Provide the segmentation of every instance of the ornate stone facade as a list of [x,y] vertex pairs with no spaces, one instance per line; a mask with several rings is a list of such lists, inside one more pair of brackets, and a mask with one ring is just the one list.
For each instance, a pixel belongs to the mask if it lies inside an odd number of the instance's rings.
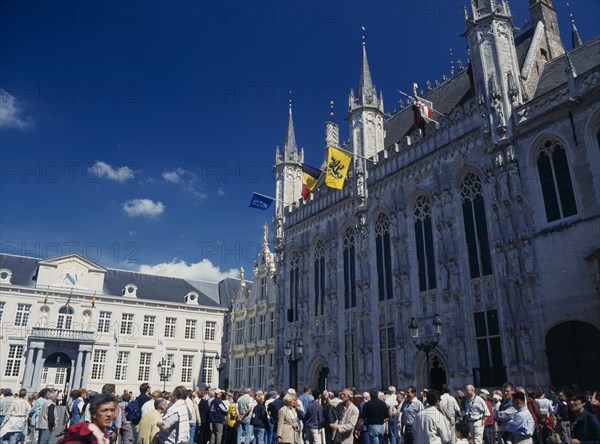
[[[424,95],[442,115],[423,132],[412,128],[412,110],[404,109],[384,120],[383,97],[374,90],[364,47],[358,93],[350,92],[348,105],[350,142],[343,148],[354,153],[353,166],[343,190],[318,187],[306,202],[299,200],[300,181],[285,181],[282,173],[287,168],[299,170],[303,153],[293,152],[277,157],[277,205],[274,218],[277,306],[275,354],[282,357],[286,341],[302,336],[305,350],[299,364],[299,384],[363,387],[412,384],[439,386],[444,382],[454,385],[500,386],[506,379],[519,384],[563,384],[568,377],[583,384],[600,384],[585,368],[568,368],[568,359],[549,338],[567,325],[600,335],[599,265],[600,229],[600,66],[597,59],[599,37],[566,53],[561,43],[555,13],[549,0],[531,0],[532,23],[516,35],[507,0],[478,0],[465,15],[465,33],[471,56],[470,64]],[[435,314],[440,314],[443,323],[440,341],[432,355],[432,368],[426,369],[424,353],[418,352],[407,330],[411,317],[419,320],[425,338]],[[289,368],[281,358],[274,384],[287,386]],[[600,358],[597,344],[588,349],[572,348],[593,361]],[[296,145],[290,116],[285,153]],[[324,258],[324,279],[319,265]]]

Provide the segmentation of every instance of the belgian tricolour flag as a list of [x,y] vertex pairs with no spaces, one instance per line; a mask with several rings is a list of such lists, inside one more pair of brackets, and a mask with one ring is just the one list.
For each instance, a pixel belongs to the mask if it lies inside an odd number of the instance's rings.
[[303,163],[302,166],[302,191],[301,193],[304,200],[307,200],[310,193],[316,185],[323,171],[319,169]]

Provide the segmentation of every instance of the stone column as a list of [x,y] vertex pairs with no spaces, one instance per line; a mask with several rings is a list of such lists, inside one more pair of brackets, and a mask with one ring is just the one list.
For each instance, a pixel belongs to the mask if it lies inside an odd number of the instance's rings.
[[43,367],[43,357],[44,345],[36,347],[37,351],[36,355],[35,364],[33,375],[32,383],[31,385],[34,391],[39,391],[39,387],[42,369]]
[[34,368],[33,364],[33,360],[36,349],[29,347],[27,353],[27,358],[25,368],[25,372],[22,384],[24,388],[25,386],[28,390],[32,390],[32,381],[31,381],[33,373]]
[[86,388],[87,388],[87,383],[89,376],[90,367],[91,355],[91,350],[85,350],[84,353],[84,357],[85,363],[83,369],[83,375],[81,379],[81,387]]
[[72,383],[72,388],[80,388],[81,386],[82,371],[83,361],[82,363],[83,351],[79,348],[75,366],[75,368]]

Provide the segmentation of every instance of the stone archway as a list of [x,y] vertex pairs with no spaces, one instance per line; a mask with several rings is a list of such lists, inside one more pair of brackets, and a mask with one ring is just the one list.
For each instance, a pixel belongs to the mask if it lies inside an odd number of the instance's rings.
[[44,361],[42,370],[40,384],[45,386],[68,392],[71,375],[72,360],[66,353],[60,352],[54,352],[47,356]]
[[311,364],[309,372],[309,384],[313,391],[313,395],[322,392],[327,386],[329,373],[329,369],[324,361],[320,358],[315,358]]
[[430,352],[429,361],[429,370],[427,367],[427,362],[426,355],[423,351],[418,354],[416,367],[417,381],[417,389],[426,388],[441,390],[442,384],[448,384],[447,362],[438,350],[435,350]]
[[553,385],[559,388],[571,383],[575,383],[584,389],[600,386],[600,374],[598,370],[600,366],[600,331],[597,327],[590,323],[579,321],[568,321],[555,326],[547,332],[545,343],[551,381]]

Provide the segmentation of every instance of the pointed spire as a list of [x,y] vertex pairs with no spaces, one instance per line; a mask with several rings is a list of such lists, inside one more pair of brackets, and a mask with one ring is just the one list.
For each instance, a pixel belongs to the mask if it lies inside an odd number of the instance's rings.
[[362,27],[363,32],[362,43],[362,60],[360,74],[358,93],[358,98],[362,100],[367,97],[373,97],[374,88],[369,67],[367,59],[366,46],[364,32],[366,28]]
[[289,159],[293,158],[297,156],[297,150],[298,150],[295,136],[295,132],[293,123],[292,106],[292,101],[290,98],[289,103],[289,116],[287,130],[285,138],[284,149],[285,158]]
[[567,2],[567,6],[569,10],[569,14],[571,22],[572,34],[572,49],[574,49],[582,45],[583,43],[580,36],[576,26],[575,23],[572,12],[570,8],[570,4],[568,3]]

